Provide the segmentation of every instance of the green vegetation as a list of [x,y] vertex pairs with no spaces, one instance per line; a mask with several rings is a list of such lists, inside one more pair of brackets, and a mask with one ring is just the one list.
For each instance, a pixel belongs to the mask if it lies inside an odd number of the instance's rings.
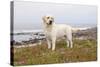
[[63,41],[57,42],[56,46],[56,50],[55,51],[51,51],[53,50],[47,48],[47,44],[44,42],[43,41],[42,45],[39,45],[32,47],[16,48],[14,48],[14,65],[25,65],[34,64],[32,65],[41,64],[47,64],[62,63],[77,62],[92,61],[96,61],[97,59],[97,42],[94,40],[75,40],[74,38],[74,47],[72,48],[68,48],[65,41]]

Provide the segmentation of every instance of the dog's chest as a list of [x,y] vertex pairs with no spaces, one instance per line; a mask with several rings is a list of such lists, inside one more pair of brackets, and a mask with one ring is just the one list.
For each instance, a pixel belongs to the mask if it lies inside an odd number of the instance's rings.
[[45,34],[47,38],[51,39],[52,35],[52,32],[50,31],[45,31]]

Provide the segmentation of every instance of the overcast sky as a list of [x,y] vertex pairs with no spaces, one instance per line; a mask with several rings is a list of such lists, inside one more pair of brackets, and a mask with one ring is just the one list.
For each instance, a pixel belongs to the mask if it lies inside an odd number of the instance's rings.
[[63,23],[64,24],[68,24],[72,26],[73,27],[92,27],[96,26],[97,22],[97,7],[95,6],[90,6],[80,5],[66,4],[62,4],[46,3],[37,3],[31,2],[21,1],[17,1],[19,2],[14,2],[14,30],[28,30],[41,29],[42,27],[42,16],[44,16],[48,14],[52,15],[53,17],[54,15],[54,19],[55,23],[59,23],[59,24]]

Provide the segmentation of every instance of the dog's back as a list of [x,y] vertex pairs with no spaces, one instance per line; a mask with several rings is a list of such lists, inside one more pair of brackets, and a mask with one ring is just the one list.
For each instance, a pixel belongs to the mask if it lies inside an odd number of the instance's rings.
[[70,26],[65,24],[54,24],[52,28],[52,33],[51,34],[55,36],[56,34],[56,38],[59,39],[65,37],[69,39],[72,39],[72,31]]

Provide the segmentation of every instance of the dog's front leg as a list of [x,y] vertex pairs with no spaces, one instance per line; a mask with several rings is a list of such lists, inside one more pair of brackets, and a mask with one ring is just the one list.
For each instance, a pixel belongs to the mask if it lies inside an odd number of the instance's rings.
[[52,50],[55,50],[56,42],[56,37],[52,37]]
[[70,41],[70,47],[73,48],[73,43],[74,42]]
[[51,47],[51,41],[47,38],[48,49],[52,48]]

